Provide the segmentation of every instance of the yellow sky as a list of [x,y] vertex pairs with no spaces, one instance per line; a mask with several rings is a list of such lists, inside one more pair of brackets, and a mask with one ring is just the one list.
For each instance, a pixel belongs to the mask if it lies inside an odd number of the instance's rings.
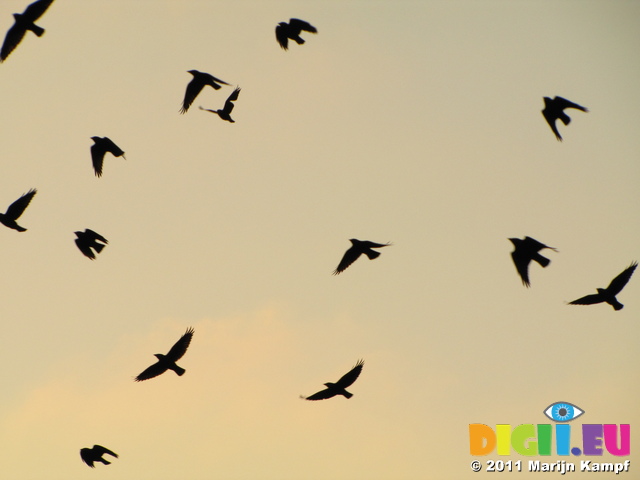
[[[47,30],[40,39],[29,33],[0,69],[4,125],[1,144],[0,205],[8,205],[32,187],[39,191],[19,221],[28,232],[0,229],[3,299],[1,303],[0,478],[23,480],[139,479],[461,479],[487,476],[470,470],[468,424],[551,423],[541,412],[554,401],[569,401],[587,412],[573,423],[631,423],[632,470],[638,436],[640,278],[633,277],[619,297],[625,308],[568,306],[564,303],[593,292],[639,258],[638,198],[640,125],[638,3],[627,1],[247,1],[56,0],[37,23]],[[204,89],[185,116],[178,113],[191,69],[204,71],[242,88],[229,124],[197,107],[220,109],[233,88]],[[546,252],[550,267],[530,266],[532,289],[523,288],[511,261],[509,238],[529,235],[559,250]],[[132,379],[170,347],[190,325],[196,329],[192,344],[179,363],[187,371],[136,384]],[[589,113],[571,110],[572,124],[559,126],[564,142],[557,142],[542,116],[543,97],[558,95],[588,107]],[[301,400],[347,372],[361,357],[366,362],[351,397],[309,403]],[[331,275],[352,238],[391,243],[374,262],[362,257],[339,277]],[[319,29],[284,53],[275,42],[274,26],[293,17],[304,18]],[[102,178],[94,177],[90,157],[91,136],[108,136],[126,152],[127,160],[106,156]],[[83,257],[73,242],[75,230],[99,231],[110,242],[94,263]],[[79,448],[102,444],[121,455],[110,465],[89,469],[80,461]],[[0,6],[0,31],[8,30],[25,1],[4,0]],[[495,453],[479,460],[528,460],[515,454],[502,459]]]

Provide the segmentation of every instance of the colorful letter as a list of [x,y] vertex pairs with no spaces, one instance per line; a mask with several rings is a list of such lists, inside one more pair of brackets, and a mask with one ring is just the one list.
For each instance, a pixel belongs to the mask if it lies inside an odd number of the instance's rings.
[[469,424],[470,451],[471,455],[478,456],[490,454],[494,449],[496,445],[496,435],[492,428],[484,424]]

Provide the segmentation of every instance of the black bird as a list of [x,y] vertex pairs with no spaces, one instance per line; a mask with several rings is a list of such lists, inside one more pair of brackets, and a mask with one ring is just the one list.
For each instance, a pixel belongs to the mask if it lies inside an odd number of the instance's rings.
[[[108,242],[107,239],[91,229],[85,229],[85,232],[79,231],[74,232],[77,237],[75,240],[76,245],[85,256],[92,260],[96,258],[92,248],[96,251],[94,252],[99,254]],[[98,243],[98,241],[102,242],[104,243]]]
[[317,33],[317,29],[307,22],[296,18],[291,18],[289,23],[283,22],[279,23],[275,30],[276,38],[279,44],[284,50],[288,50],[288,39],[294,40],[298,44],[304,44],[306,41],[299,36],[302,30],[313,33]]
[[622,309],[624,305],[617,300],[616,296],[623,289],[630,279],[638,264],[637,262],[632,262],[630,266],[612,280],[607,288],[597,288],[598,293],[585,296],[568,303],[572,305],[590,305],[600,303],[606,303],[612,306],[616,311]]
[[550,264],[550,260],[537,253],[541,250],[547,248],[556,251],[558,250],[548,246],[530,237],[527,236],[523,239],[513,238],[509,238],[515,248],[511,255],[517,271],[521,278],[523,283],[526,287],[530,287],[530,282],[528,272],[529,263],[533,260],[540,264],[543,268]]
[[217,114],[221,119],[234,123],[236,122],[231,118],[230,114],[234,107],[233,101],[237,100],[241,90],[238,86],[229,96],[226,101],[223,109],[214,110],[206,109],[201,106],[199,108],[206,111]]
[[118,458],[118,455],[114,452],[100,445],[95,445],[91,448],[83,448],[80,450],[80,454],[83,461],[91,468],[95,468],[94,462],[100,462],[108,466],[111,462],[107,461],[106,459],[102,458],[104,454],[108,454]]
[[15,201],[9,206],[4,214],[0,214],[0,223],[8,227],[21,232],[28,230],[17,224],[16,220],[20,217],[31,201],[34,196],[37,192],[35,188],[30,190]]
[[185,353],[191,341],[194,332],[193,328],[189,327],[180,339],[177,341],[166,355],[158,354],[154,354],[158,358],[157,362],[146,369],[134,379],[137,382],[153,378],[160,375],[169,369],[174,371],[177,375],[182,376],[185,372],[185,370],[174,363],[181,358]]
[[338,266],[333,273],[335,275],[339,274],[349,267],[352,263],[356,261],[361,254],[365,254],[371,261],[380,255],[380,253],[371,249],[375,248],[379,248],[391,245],[391,243],[381,244],[368,241],[362,241],[355,239],[350,239],[352,246],[345,252]]
[[588,112],[588,109],[561,97],[556,96],[553,100],[549,97],[544,97],[545,107],[542,111],[542,113],[556,137],[558,141],[562,141],[562,138],[557,129],[556,124],[556,120],[559,119],[567,126],[571,120],[568,115],[564,113],[564,109],[568,108],[572,108],[580,110],[584,112]]
[[102,174],[103,163],[104,157],[107,152],[111,153],[115,156],[118,157],[122,156],[126,161],[123,150],[115,144],[112,140],[107,137],[102,137],[94,136],[90,138],[94,141],[94,145],[91,146],[91,153],[93,166],[96,176],[100,177]]
[[348,399],[354,395],[347,391],[346,388],[353,384],[359,376],[362,370],[364,364],[364,360],[359,360],[355,366],[350,371],[344,375],[335,383],[328,382],[324,384],[327,388],[316,393],[308,397],[300,397],[309,400],[321,400],[331,398],[337,395],[342,395]]
[[46,30],[34,24],[37,19],[41,17],[53,2],[53,0],[38,0],[29,5],[22,14],[13,13],[15,21],[14,24],[8,31],[5,37],[0,54],[0,61],[4,61],[19,44],[25,35],[27,30],[31,31],[39,37],[43,35]]
[[223,81],[209,74],[195,70],[190,70],[187,72],[192,74],[193,78],[187,86],[183,103],[183,105],[180,111],[182,114],[186,113],[196,97],[207,84],[217,90],[221,88],[221,84],[229,85],[229,83]]

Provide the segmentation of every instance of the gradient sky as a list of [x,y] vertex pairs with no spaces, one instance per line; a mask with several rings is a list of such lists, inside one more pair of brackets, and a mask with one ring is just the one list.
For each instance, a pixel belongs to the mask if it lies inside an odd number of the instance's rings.
[[[617,313],[608,305],[569,306],[565,303],[601,288],[639,256],[640,107],[640,2],[607,0],[455,1],[57,0],[37,23],[47,30],[41,39],[30,33],[0,68],[2,116],[0,211],[32,187],[39,191],[21,218],[24,234],[0,226],[2,285],[0,355],[0,477],[14,480],[325,479],[458,479],[486,477],[470,470],[468,424],[551,423],[541,412],[552,402],[568,400],[587,412],[575,423],[631,423],[633,463],[639,442],[640,280],[638,272],[618,298],[627,306]],[[205,71],[242,88],[230,125],[197,107],[220,108],[233,88],[205,89],[185,116],[179,110],[191,69]],[[531,289],[522,286],[511,260],[509,238],[529,235],[559,250],[546,252],[550,267],[531,266]],[[191,327],[196,333],[183,360],[184,377],[168,373],[142,384],[132,380]],[[557,142],[541,114],[544,96],[558,95],[588,107],[590,112],[569,111],[573,123],[559,126],[564,142]],[[310,403],[300,400],[348,371],[360,357],[366,361],[351,397]],[[330,275],[353,238],[392,243],[375,262],[362,258],[339,276]],[[274,26],[294,16],[316,25],[319,34],[303,34],[307,44],[282,51],[275,41]],[[126,151],[127,160],[106,156],[103,178],[94,177],[90,157],[91,136],[108,136]],[[94,263],[77,251],[73,231],[92,228],[110,240]],[[111,465],[88,469],[80,460],[78,449],[98,443],[121,454]],[[3,0],[0,6],[0,32],[7,31],[29,0]],[[515,454],[502,460],[528,460]]]

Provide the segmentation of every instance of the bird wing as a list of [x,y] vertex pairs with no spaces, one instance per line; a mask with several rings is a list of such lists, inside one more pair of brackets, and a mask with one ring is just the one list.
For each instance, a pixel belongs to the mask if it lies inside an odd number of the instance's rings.
[[586,112],[588,111],[588,109],[582,106],[568,100],[562,97],[557,96],[553,99],[558,108],[563,109],[568,108],[572,108],[580,110]]
[[101,143],[95,143],[91,147],[92,162],[96,177],[97,175],[99,178],[102,174],[102,170],[104,157],[106,150]]
[[602,296],[599,294],[592,294],[580,298],[576,300],[569,302],[569,304],[574,305],[590,305],[594,304],[601,303],[604,301]]
[[216,114],[218,113],[217,110],[207,109],[201,106],[199,106],[199,109],[210,112]]
[[530,287],[530,282],[528,274],[528,267],[530,262],[530,258],[528,256],[524,256],[521,252],[516,249],[516,250],[511,253],[512,258],[517,271],[522,280],[523,284],[527,287]]
[[17,220],[22,214],[29,204],[38,190],[32,189],[11,204],[7,209],[5,216],[14,220]]
[[21,41],[27,31],[20,25],[16,23],[7,31],[2,47],[0,51],[0,61],[4,61],[10,54],[18,45]]
[[185,353],[188,348],[190,343],[193,336],[194,330],[192,327],[189,327],[180,339],[175,343],[166,356],[167,360],[174,362],[181,358]]
[[276,38],[279,44],[284,50],[288,50],[288,27],[284,25],[279,24],[275,29]]
[[104,137],[103,141],[103,145],[104,151],[112,153],[116,157],[120,156],[124,156],[124,151],[119,147],[110,139],[108,137]]
[[105,243],[106,244],[108,244],[108,240],[101,235],[94,231],[90,229],[85,229],[85,234],[87,234],[94,240],[99,240]]
[[542,112],[544,117],[552,130],[556,137],[559,141],[562,141],[562,138],[556,126],[556,116],[547,108],[545,108]]
[[624,287],[629,281],[637,266],[637,262],[633,262],[630,266],[613,279],[607,288],[608,292],[613,295],[617,295]]
[[223,109],[223,113],[230,114],[234,107],[233,101],[237,100],[241,89],[240,88],[236,88],[229,96],[226,101]]
[[159,376],[168,369],[159,362],[157,362],[150,366],[135,378],[135,381],[139,382]]
[[114,452],[101,445],[94,445],[93,447],[93,451],[96,455],[101,456],[105,454],[108,454],[118,458],[118,455]]
[[364,241],[360,243],[363,247],[370,248],[379,248],[392,245],[389,243],[381,244],[369,241]]
[[336,387],[342,389],[346,388],[353,384],[359,376],[362,370],[364,364],[364,360],[359,360],[355,366],[347,373],[341,377],[339,381],[336,383]]
[[23,16],[30,21],[33,22],[43,15],[46,10],[47,10],[54,0],[39,0],[32,3],[27,7],[23,13]]
[[557,251],[557,249],[553,247],[550,247],[532,238],[533,237],[526,236],[524,239],[525,245],[526,243],[526,248],[531,249],[533,250],[535,247],[535,251],[538,251],[542,249],[547,248]]
[[185,93],[185,96],[183,101],[183,105],[181,109],[181,113],[186,113],[189,108],[194,100],[204,87],[205,83],[200,79],[194,76],[194,77],[187,86]]
[[84,255],[93,260],[96,258],[94,253],[84,240],[80,238],[78,238],[74,240],[76,244],[79,249]]
[[[229,83],[222,80],[210,74],[206,74],[213,80],[213,83],[220,83],[226,85],[230,85]],[[219,89],[221,87],[218,85],[212,85],[215,89]]]
[[80,454],[82,459],[89,467],[94,468],[95,468],[93,464],[94,460],[93,459],[92,449],[87,448],[83,448],[80,450]]
[[306,397],[306,400],[310,400],[314,401],[317,400],[321,400],[331,398],[336,395],[334,389],[327,388],[325,389],[320,391],[308,397]]
[[346,251],[338,265],[333,274],[336,275],[342,272],[347,268],[353,263],[354,263],[361,254],[361,250],[353,246]]
[[313,33],[317,33],[317,29],[313,26],[307,22],[296,18],[291,18],[289,22],[289,24],[291,27],[296,29],[300,31],[301,30],[307,31]]

